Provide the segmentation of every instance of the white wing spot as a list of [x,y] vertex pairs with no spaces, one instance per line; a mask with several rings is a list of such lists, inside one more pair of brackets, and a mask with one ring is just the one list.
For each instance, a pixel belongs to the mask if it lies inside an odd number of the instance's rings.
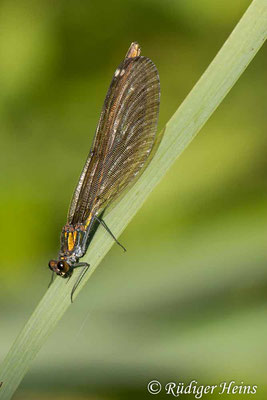
[[120,76],[123,76],[125,72],[125,69],[122,69],[120,73]]
[[114,76],[117,77],[120,73],[120,69],[116,69]]

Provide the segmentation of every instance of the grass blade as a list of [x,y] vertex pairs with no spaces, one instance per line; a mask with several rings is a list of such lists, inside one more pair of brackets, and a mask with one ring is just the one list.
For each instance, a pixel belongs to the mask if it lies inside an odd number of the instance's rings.
[[[119,235],[136,213],[152,190],[159,182],[166,172],[195,136],[223,99],[258,51],[266,39],[267,35],[267,0],[254,0],[220,51],[191,92],[167,124],[162,142],[153,160],[139,180],[127,194],[105,217],[105,221],[115,235]],[[66,310],[70,305],[70,293],[77,275],[78,270],[67,284],[63,279],[57,278],[37,307],[13,345],[2,365],[0,372],[0,380],[3,384],[0,390],[0,399],[7,400],[11,398],[34,358],[46,339]],[[90,262],[91,267],[78,289],[76,296],[88,279],[113,244],[113,239],[103,230],[99,228],[83,261]]]

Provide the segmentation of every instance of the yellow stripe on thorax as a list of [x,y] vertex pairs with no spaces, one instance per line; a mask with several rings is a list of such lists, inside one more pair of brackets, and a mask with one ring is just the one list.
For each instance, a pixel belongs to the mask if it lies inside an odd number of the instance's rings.
[[68,251],[72,251],[74,248],[76,240],[77,235],[77,231],[73,231],[75,232],[69,232],[68,237]]

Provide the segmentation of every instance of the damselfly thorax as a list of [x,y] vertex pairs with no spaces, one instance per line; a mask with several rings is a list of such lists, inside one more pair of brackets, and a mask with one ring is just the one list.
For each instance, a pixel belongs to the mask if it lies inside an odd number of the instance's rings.
[[61,238],[60,242],[61,244],[60,251],[58,256],[58,260],[50,260],[49,265],[50,269],[58,275],[62,277],[67,278],[71,276],[75,267],[82,266],[87,266],[87,263],[79,263],[79,259],[84,256],[88,247],[89,234],[90,234],[92,226],[96,220],[96,216],[90,215],[90,217],[85,225],[81,223],[78,223],[74,225],[66,224],[63,228],[61,234]]
[[67,223],[64,227],[61,234],[61,245],[58,259],[49,261],[49,268],[56,274],[65,278],[70,277],[76,267],[84,267],[73,288],[71,298],[76,288],[89,266],[86,262],[79,262],[80,258],[84,256],[86,252],[96,225],[102,225],[118,244],[120,244],[102,219],[103,212],[121,195],[145,168],[150,160],[150,156],[155,143],[160,99],[160,88],[158,72],[154,64],[149,58],[140,56],[140,46],[136,43],[132,43],[124,59],[115,72],[105,100],[91,149],[74,192],[67,219]]

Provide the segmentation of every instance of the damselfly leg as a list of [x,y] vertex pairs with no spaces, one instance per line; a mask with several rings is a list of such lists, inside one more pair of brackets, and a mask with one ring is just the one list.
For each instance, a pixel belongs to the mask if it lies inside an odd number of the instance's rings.
[[55,273],[53,270],[52,273],[50,281],[48,287],[49,288],[53,282]]
[[101,224],[111,236],[114,240],[125,252],[127,251],[125,247],[120,243],[111,231],[106,224],[102,219],[97,217],[96,215],[95,218],[99,224]]
[[76,281],[72,289],[71,294],[71,301],[73,304],[73,296],[76,290],[90,266],[90,264],[86,263],[78,263],[74,265],[73,268],[74,269],[81,267],[83,268]]

